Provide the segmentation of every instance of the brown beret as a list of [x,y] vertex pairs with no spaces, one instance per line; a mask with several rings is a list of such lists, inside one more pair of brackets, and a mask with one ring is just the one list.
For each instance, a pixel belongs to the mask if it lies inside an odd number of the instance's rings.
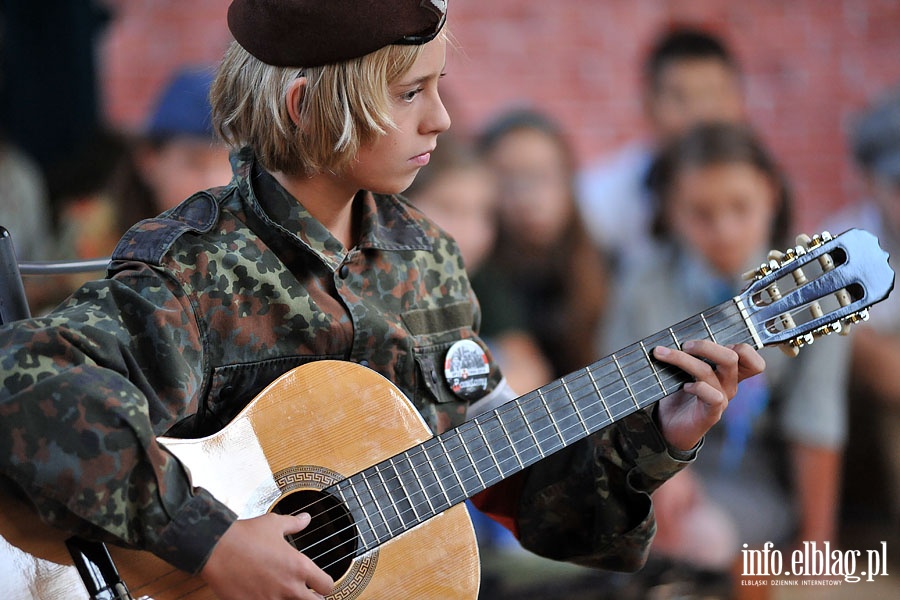
[[233,0],[228,11],[228,26],[236,41],[253,56],[270,65],[288,67],[314,67],[361,57],[390,44],[423,44],[434,38],[443,26],[446,14],[447,0]]

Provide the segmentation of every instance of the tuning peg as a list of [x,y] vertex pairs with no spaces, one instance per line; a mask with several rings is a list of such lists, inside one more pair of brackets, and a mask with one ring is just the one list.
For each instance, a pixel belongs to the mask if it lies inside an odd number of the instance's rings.
[[866,308],[854,313],[849,315],[842,320],[848,324],[852,324],[861,322],[869,320],[869,310]]
[[798,348],[798,349],[813,344],[815,340],[815,336],[811,333],[807,333],[798,336],[792,339],[788,343],[788,345]]
[[815,234],[811,237],[805,234],[801,234],[796,237],[797,244],[804,246],[808,249],[812,249],[822,245],[827,242],[833,239],[833,237],[828,231],[824,231],[819,234]]
[[786,265],[792,262],[797,259],[800,254],[796,248],[788,248],[783,255],[781,262],[782,266]]
[[815,338],[811,333],[808,333],[797,337],[793,341],[800,347],[807,346],[805,345],[810,345],[814,342]]
[[780,267],[778,261],[770,258],[766,263],[761,264],[758,269],[749,271],[743,274],[742,279],[750,281],[757,279],[761,279]]
[[787,357],[793,358],[799,355],[800,350],[798,346],[794,346],[787,343],[778,345],[778,347]]
[[821,337],[835,333],[842,333],[844,328],[841,322],[835,322],[833,323],[829,323],[820,327],[816,329],[812,332],[816,337]]
[[814,334],[808,333],[796,337],[790,340],[786,343],[779,346],[783,353],[790,357],[795,357],[799,354],[800,348],[810,345],[815,341]]
[[761,274],[759,269],[754,269],[746,272],[742,274],[741,278],[745,281],[752,281],[757,279],[761,279],[763,275]]

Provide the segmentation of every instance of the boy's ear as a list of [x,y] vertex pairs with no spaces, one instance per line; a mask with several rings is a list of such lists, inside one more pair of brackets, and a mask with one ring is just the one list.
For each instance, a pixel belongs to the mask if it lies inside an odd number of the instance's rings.
[[285,100],[290,118],[295,125],[299,126],[301,109],[307,81],[307,77],[299,77],[292,81],[288,87],[285,96]]

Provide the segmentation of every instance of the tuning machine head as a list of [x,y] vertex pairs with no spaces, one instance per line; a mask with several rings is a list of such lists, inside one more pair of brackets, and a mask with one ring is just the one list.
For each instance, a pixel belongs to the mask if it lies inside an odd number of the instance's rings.
[[820,234],[815,234],[811,237],[806,234],[801,234],[796,237],[796,246],[789,248],[782,252],[776,250],[770,251],[767,262],[761,264],[759,268],[747,272],[742,275],[743,280],[750,281],[762,279],[774,271],[788,265],[804,255],[809,251],[820,246],[834,238],[828,231],[824,231]]
[[799,353],[800,348],[810,345],[818,338],[837,333],[841,335],[848,335],[853,324],[867,321],[869,317],[869,313],[868,309],[863,309],[846,317],[839,321],[826,324],[816,329],[811,332],[792,339],[788,342],[779,346],[786,355],[793,357]]
[[751,280],[735,299],[754,336],[757,346],[782,346],[788,354],[795,355],[799,349],[814,342],[816,338],[835,333],[847,335],[853,324],[868,319],[866,308],[886,298],[894,287],[894,273],[888,262],[888,256],[874,235],[863,230],[851,229],[836,237],[827,232],[812,236],[797,236],[797,245],[782,252],[773,251],[759,268],[746,274],[745,278]]
[[771,258],[766,262],[761,264],[757,269],[748,271],[742,275],[742,279],[746,281],[751,281],[760,280],[781,267],[780,263],[776,260]]
[[863,322],[869,320],[869,311],[867,307],[857,312],[849,315],[843,319],[843,323],[848,327],[852,324]]

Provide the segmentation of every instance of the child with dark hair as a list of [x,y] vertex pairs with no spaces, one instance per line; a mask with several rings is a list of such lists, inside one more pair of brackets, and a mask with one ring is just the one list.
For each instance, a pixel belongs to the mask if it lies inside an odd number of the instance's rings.
[[643,66],[643,109],[650,131],[646,139],[633,142],[611,156],[602,159],[584,169],[579,176],[580,207],[589,231],[595,243],[611,252],[620,266],[647,251],[650,241],[650,222],[653,211],[653,198],[646,182],[654,156],[660,147],[696,124],[707,122],[742,122],[745,116],[740,70],[737,61],[723,40],[712,32],[693,27],[677,27],[661,34],[648,53]]
[[214,73],[213,68],[191,67],[180,69],[173,74],[158,97],[143,129],[133,144],[131,168],[121,174],[119,180],[113,182],[114,188],[111,192],[116,203],[122,233],[142,219],[153,217],[174,207],[196,190],[208,188],[230,178],[231,171],[228,159],[228,148],[217,139],[213,129],[209,95]]
[[514,110],[498,117],[483,130],[478,140],[479,151],[500,180],[499,227],[498,242],[487,266],[502,272],[510,283],[514,302],[524,313],[527,327],[552,365],[554,374],[558,377],[596,360],[593,332],[600,324],[606,300],[606,258],[591,243],[578,212],[574,182],[574,160],[568,140],[559,125],[543,113],[531,110]]
[[[801,351],[794,359],[775,352],[766,354],[767,372],[742,382],[721,427],[708,434],[703,452],[694,465],[655,492],[659,532],[654,548],[660,554],[702,569],[728,571],[744,546],[758,548],[770,541],[784,548],[797,541],[835,542],[838,488],[842,451],[846,435],[846,386],[848,344],[826,338]],[[700,125],[670,143],[663,151],[653,171],[652,185],[659,198],[655,251],[626,275],[614,305],[616,318],[610,324],[604,343],[609,351],[736,295],[743,285],[742,274],[764,262],[769,248],[782,249],[794,244],[785,240],[790,212],[790,196],[784,176],[756,135],[748,127],[721,123]]]
[[[873,513],[886,512],[893,532],[900,532],[900,371],[896,367],[900,362],[900,294],[894,293],[873,314],[869,321],[858,328],[853,337],[852,365],[853,415],[859,426],[858,444],[851,444],[854,453],[847,460],[864,462],[866,468],[848,474],[848,500],[869,518]],[[849,135],[850,149],[863,185],[863,198],[849,206],[833,218],[830,226],[837,232],[852,227],[863,228],[876,234],[893,261],[900,255],[900,87],[895,87],[879,96],[853,119]],[[870,475],[878,463],[884,464],[885,480]]]

